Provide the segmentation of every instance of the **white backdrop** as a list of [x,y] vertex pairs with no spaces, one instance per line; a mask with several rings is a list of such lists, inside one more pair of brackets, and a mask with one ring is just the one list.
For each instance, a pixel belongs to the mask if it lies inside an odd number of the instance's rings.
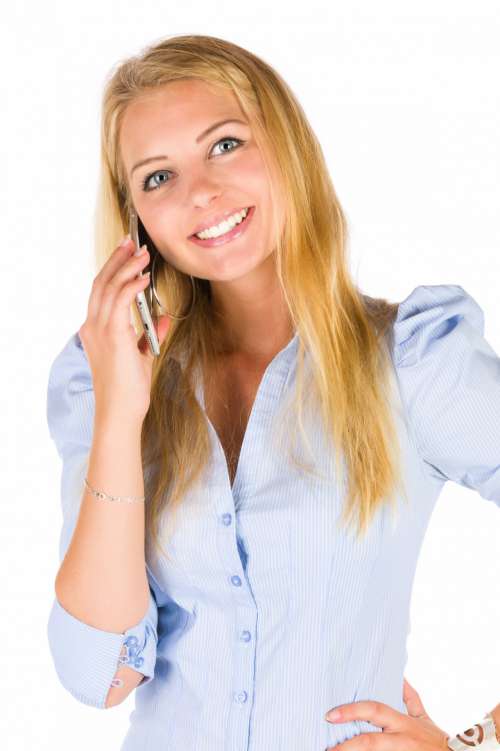
[[[487,341],[500,353],[500,109],[498,79],[500,67],[500,7],[497,1],[421,0],[416,4],[397,0],[292,3],[234,2],[135,3],[88,0],[84,3],[18,2],[3,10],[0,52],[2,56],[2,181],[4,316],[2,335],[3,522],[0,527],[3,603],[1,625],[4,670],[1,745],[5,750],[119,748],[133,707],[133,695],[112,710],[100,711],[78,703],[58,682],[47,643],[46,624],[54,593],[61,515],[59,495],[60,460],[48,433],[45,411],[48,370],[56,354],[84,321],[93,276],[92,224],[98,163],[99,108],[103,82],[113,64],[164,36],[200,32],[225,38],[250,49],[273,65],[292,86],[323,146],[335,186],[350,223],[351,272],[365,293],[399,302],[419,284],[459,284],[474,296],[485,312]],[[473,492],[447,482],[438,501],[423,546],[415,579],[406,677],[419,692],[431,717],[450,734],[467,728],[500,702],[499,595],[500,509]]]

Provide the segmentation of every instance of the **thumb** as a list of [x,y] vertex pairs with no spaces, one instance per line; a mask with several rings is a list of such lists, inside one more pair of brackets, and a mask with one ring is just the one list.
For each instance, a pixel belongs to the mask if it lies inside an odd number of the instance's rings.
[[409,715],[416,718],[427,717],[427,714],[418,693],[408,682],[404,677],[403,694],[403,699],[407,707]]
[[[171,319],[166,315],[160,316],[156,319],[153,320],[160,348],[167,334],[171,324]],[[150,350],[148,341],[144,332],[138,340],[139,351],[144,354],[149,354],[152,358],[153,356]]]

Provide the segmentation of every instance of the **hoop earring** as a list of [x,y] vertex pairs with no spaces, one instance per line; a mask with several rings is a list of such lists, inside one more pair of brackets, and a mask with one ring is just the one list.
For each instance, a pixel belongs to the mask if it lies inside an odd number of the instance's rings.
[[188,313],[182,316],[177,316],[166,311],[158,298],[154,284],[155,266],[156,261],[160,253],[156,251],[151,267],[150,284],[151,290],[162,313],[175,320],[183,320],[189,317],[193,310],[196,297],[196,290],[194,280],[192,275],[188,275],[190,276],[193,291],[191,305]]

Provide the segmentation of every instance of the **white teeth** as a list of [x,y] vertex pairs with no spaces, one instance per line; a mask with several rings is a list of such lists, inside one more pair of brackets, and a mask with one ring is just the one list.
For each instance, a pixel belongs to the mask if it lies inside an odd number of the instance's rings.
[[237,212],[226,220],[215,226],[202,231],[196,234],[195,236],[201,239],[206,239],[220,236],[231,230],[234,226],[238,224],[244,219],[248,212],[248,208],[244,208],[241,212]]

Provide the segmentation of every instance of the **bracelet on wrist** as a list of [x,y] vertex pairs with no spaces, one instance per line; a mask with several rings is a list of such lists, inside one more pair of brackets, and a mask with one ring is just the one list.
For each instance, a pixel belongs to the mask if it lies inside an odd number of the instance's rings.
[[447,739],[447,747],[453,751],[467,751],[471,748],[477,748],[483,751],[500,751],[500,743],[498,740],[499,733],[493,717],[491,713],[487,713],[483,719],[472,727],[454,736]]
[[102,491],[96,490],[89,485],[87,478],[85,478],[85,484],[89,491],[96,497],[101,500],[119,501],[128,502],[145,502],[145,497],[121,496],[123,497],[108,495]]

